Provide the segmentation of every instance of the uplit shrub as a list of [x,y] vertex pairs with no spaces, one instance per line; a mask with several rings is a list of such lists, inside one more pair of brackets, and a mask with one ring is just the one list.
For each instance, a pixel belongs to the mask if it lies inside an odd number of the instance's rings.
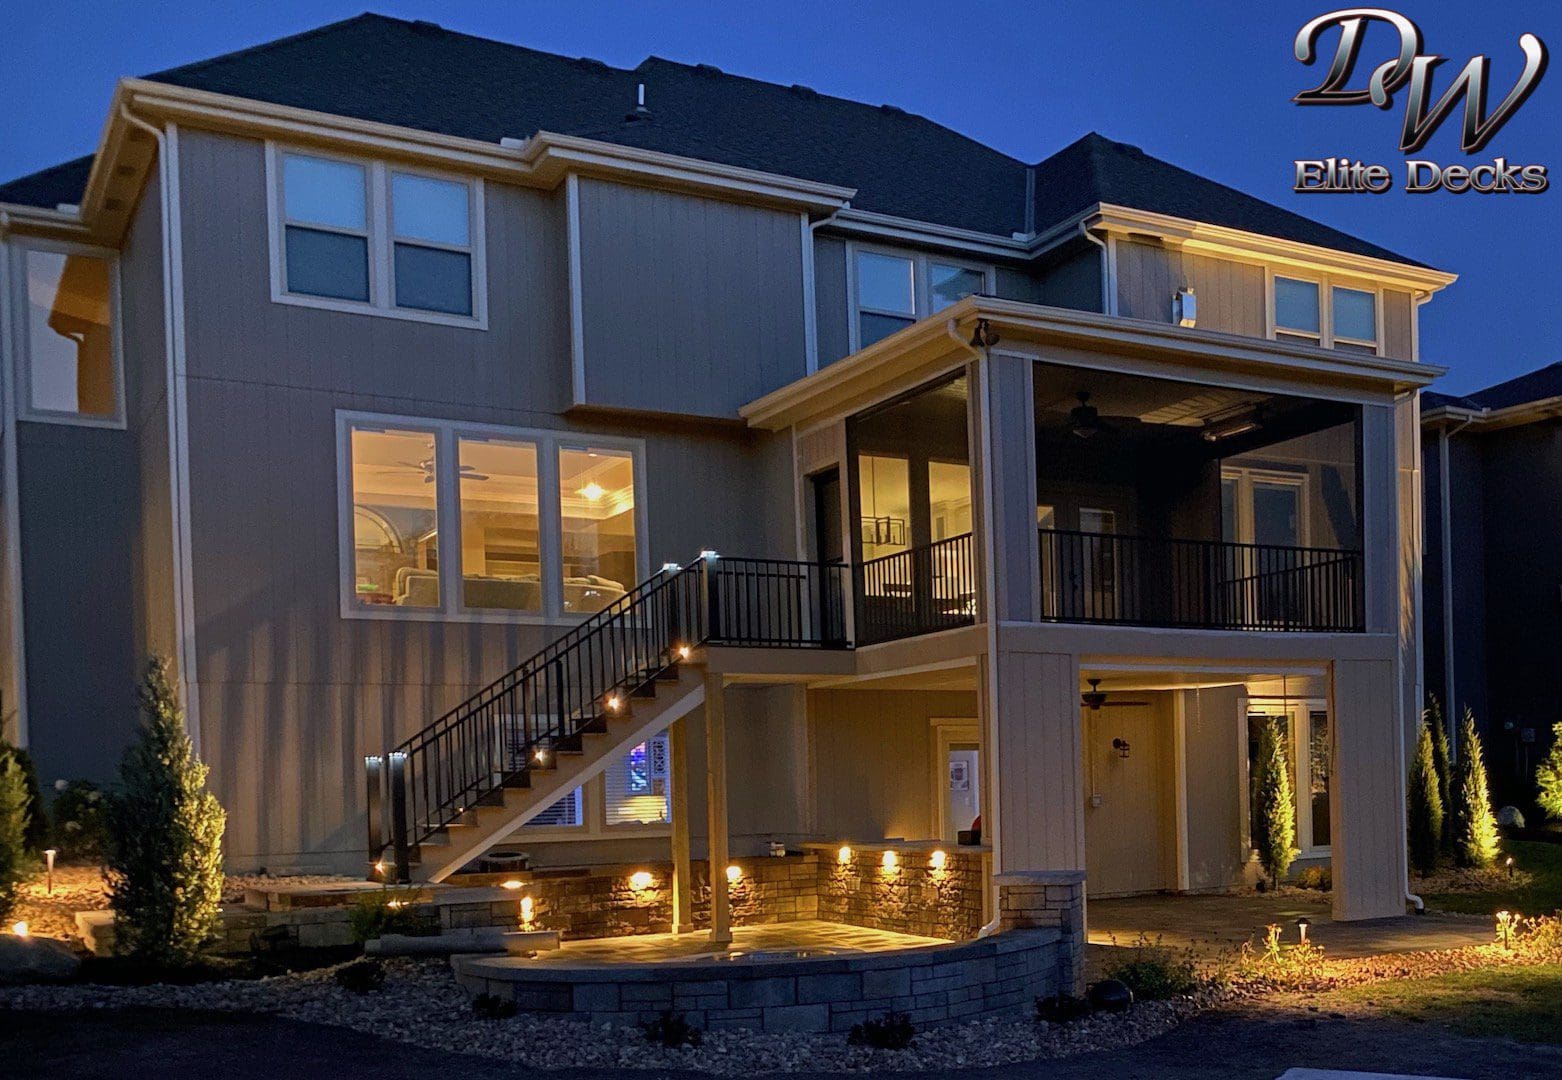
[[27,835],[29,819],[29,795],[23,768],[13,755],[0,756],[0,920],[8,920],[20,898],[20,888],[27,876],[33,861],[27,850]]
[[1454,858],[1457,865],[1469,868],[1487,868],[1495,865],[1499,854],[1499,835],[1497,823],[1491,807],[1489,783],[1483,756],[1483,751],[1473,712],[1466,708],[1461,725],[1458,759],[1454,768],[1453,788],[1454,824],[1453,828]]
[[1434,770],[1436,774],[1439,799],[1443,810],[1440,846],[1444,854],[1452,854],[1453,801],[1452,796],[1452,769],[1449,749],[1448,730],[1440,703],[1435,695],[1428,695],[1428,707],[1423,714],[1423,719],[1430,731],[1432,744]]
[[1299,853],[1296,846],[1295,801],[1285,743],[1279,719],[1266,717],[1256,717],[1250,722],[1258,725],[1257,755],[1252,780],[1255,792],[1255,813],[1251,825],[1253,846],[1258,851],[1260,864],[1271,885],[1277,887]]
[[1160,938],[1151,939],[1142,932],[1130,947],[1112,949],[1103,970],[1105,978],[1117,980],[1127,986],[1137,1000],[1162,1000],[1191,995],[1202,987],[1203,981],[1192,949],[1178,950],[1165,946]]
[[1538,788],[1537,802],[1543,812],[1553,820],[1562,820],[1562,721],[1553,726],[1553,743],[1547,755],[1538,766],[1536,777]]
[[1283,988],[1302,989],[1318,985],[1323,976],[1322,967],[1325,957],[1323,948],[1310,942],[1287,945],[1281,941],[1282,929],[1277,923],[1267,927],[1263,946],[1256,950],[1249,941],[1243,944],[1236,963],[1235,974],[1240,979],[1249,981],[1258,980]]
[[418,929],[418,921],[411,907],[420,895],[415,888],[384,886],[378,890],[359,894],[349,910],[349,926],[355,942],[360,945],[389,933],[412,934]]
[[119,792],[109,800],[108,861],[111,905],[115,913],[116,951],[149,963],[172,966],[192,962],[216,936],[223,883],[221,844],[226,815],[215,796],[205,789],[208,768],[198,759],[183,726],[183,716],[164,661],[149,662],[140,693],[143,724],[138,741],[127,750],[121,767]]
[[1407,813],[1409,858],[1412,867],[1419,875],[1426,876],[1435,872],[1441,847],[1444,810],[1439,792],[1439,780],[1435,766],[1433,740],[1429,724],[1422,723],[1410,771],[1407,793],[1408,801]]
[[1315,865],[1304,868],[1298,873],[1295,883],[1299,888],[1322,892],[1328,892],[1332,890],[1332,869],[1327,865]]
[[28,818],[24,839],[26,852],[37,856],[47,847],[48,821],[43,809],[34,761],[28,752],[0,739],[0,761],[14,760],[21,769],[26,796],[26,807]]
[[852,1027],[847,1040],[852,1045],[860,1045],[882,1050],[903,1050],[911,1044],[917,1032],[907,1013],[890,1011],[880,1017],[870,1018]]

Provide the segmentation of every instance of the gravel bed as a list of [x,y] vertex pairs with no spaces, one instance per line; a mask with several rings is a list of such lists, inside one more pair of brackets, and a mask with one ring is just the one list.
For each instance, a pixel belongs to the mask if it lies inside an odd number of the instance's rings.
[[80,1010],[139,1007],[273,1013],[296,1020],[342,1026],[389,1039],[437,1049],[475,1053],[542,1068],[597,1067],[644,1069],[691,1069],[726,1075],[773,1071],[848,1071],[929,1070],[1000,1065],[1131,1045],[1167,1031],[1200,1006],[1193,1001],[1139,1003],[1126,1015],[1098,1015],[1063,1026],[1028,1020],[981,1020],[926,1029],[902,1052],[849,1046],[843,1035],[760,1034],[749,1032],[706,1032],[700,1047],[670,1050],[649,1044],[637,1029],[605,1025],[587,1030],[578,1020],[521,1015],[505,1020],[475,1019],[467,997],[443,961],[387,960],[385,988],[362,996],[337,987],[330,969],[253,981],[231,981],[192,986],[115,987],[84,985],[0,988],[0,1009]]

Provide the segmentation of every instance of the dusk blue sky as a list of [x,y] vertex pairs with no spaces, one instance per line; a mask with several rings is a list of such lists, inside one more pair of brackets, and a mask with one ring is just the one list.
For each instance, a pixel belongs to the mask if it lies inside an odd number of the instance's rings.
[[[1299,108],[1289,99],[1321,76],[1291,58],[1291,39],[1303,22],[1346,3],[1232,2],[1131,3],[1109,0],[982,3],[739,2],[511,3],[382,2],[372,10],[569,55],[588,55],[625,68],[652,54],[871,102],[893,102],[1032,162],[1093,130],[1459,275],[1461,279],[1423,309],[1422,359],[1452,369],[1437,389],[1464,393],[1562,358],[1557,302],[1562,283],[1556,248],[1562,237],[1562,192],[1529,195],[1406,195],[1397,143],[1403,108]],[[8,179],[89,151],[95,145],[115,81],[274,39],[361,12],[365,2],[188,3],[151,1],[30,3],[8,13],[0,54],[0,178]],[[1445,1],[1386,4],[1420,24],[1427,51],[1449,57],[1436,90],[1476,52],[1493,57],[1493,103],[1511,86],[1521,62],[1516,40],[1524,30],[1537,34],[1555,54],[1562,49],[1562,3],[1539,1],[1481,4]],[[1473,164],[1500,156],[1550,165],[1562,185],[1562,55],[1532,98],[1482,153],[1468,159],[1459,151],[1456,119],[1445,124],[1420,157]],[[1392,166],[1397,190],[1385,195],[1296,195],[1290,191],[1293,158],[1351,156]],[[1390,58],[1392,40],[1373,31],[1362,66]]]

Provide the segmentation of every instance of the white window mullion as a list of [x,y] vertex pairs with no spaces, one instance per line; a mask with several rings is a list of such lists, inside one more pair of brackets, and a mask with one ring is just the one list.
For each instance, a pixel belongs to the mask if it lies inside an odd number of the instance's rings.
[[558,457],[560,445],[556,439],[549,438],[539,441],[538,448],[540,547],[544,612],[551,618],[558,618],[563,612],[563,590],[562,511],[560,490]]
[[389,197],[386,167],[381,163],[375,163],[370,169],[370,203],[368,217],[370,233],[370,295],[376,307],[387,308],[393,306],[394,274],[392,260]]

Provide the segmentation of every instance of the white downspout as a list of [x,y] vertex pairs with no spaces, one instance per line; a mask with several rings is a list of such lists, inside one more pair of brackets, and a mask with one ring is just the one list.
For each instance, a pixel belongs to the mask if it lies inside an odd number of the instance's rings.
[[1093,233],[1087,224],[1081,223],[1080,234],[1087,240],[1101,249],[1102,315],[1116,315],[1116,286],[1114,269],[1112,265],[1114,253],[1110,244]]

